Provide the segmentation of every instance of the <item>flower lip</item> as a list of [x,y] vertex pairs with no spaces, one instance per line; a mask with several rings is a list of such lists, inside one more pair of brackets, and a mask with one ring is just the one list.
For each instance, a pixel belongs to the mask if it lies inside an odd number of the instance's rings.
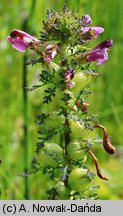
[[97,38],[100,33],[104,32],[104,28],[100,27],[82,27],[81,29],[83,34],[88,33],[92,31],[92,38],[90,39],[93,39]]
[[102,50],[104,51],[101,50],[99,51],[94,51],[89,53],[87,57],[87,60],[90,61],[88,62],[97,61],[97,65],[103,64],[108,58],[107,50]]
[[21,39],[19,39],[11,38],[9,35],[7,38],[8,40],[11,44],[13,48],[21,52],[25,52],[25,51],[28,46],[28,44]]

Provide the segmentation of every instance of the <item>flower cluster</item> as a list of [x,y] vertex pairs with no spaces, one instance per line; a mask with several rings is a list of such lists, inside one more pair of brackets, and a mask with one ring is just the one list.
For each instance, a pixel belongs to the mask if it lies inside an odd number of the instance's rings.
[[83,36],[84,35],[89,35],[92,37],[89,39],[93,39],[97,38],[100,33],[104,32],[104,28],[100,27],[89,27],[85,26],[88,24],[92,24],[92,20],[90,16],[89,15],[85,15],[84,17],[83,15],[81,19],[82,23],[82,28],[81,28]]
[[[9,42],[13,45],[11,46],[21,52],[26,52],[24,51],[28,48],[33,49],[39,53],[40,55],[42,54],[43,59],[47,61],[48,63],[58,54],[57,49],[58,49],[58,45],[43,43],[34,36],[31,35],[21,30],[13,30],[8,37]],[[108,58],[108,52],[110,49],[113,43],[113,41],[111,40],[107,40],[105,41],[104,41],[99,44],[94,48],[80,56],[81,59],[85,58],[87,62],[93,62],[93,61],[97,62],[97,65],[103,64]],[[92,20],[90,16],[89,15],[85,15],[84,17],[83,15],[80,21],[81,25],[81,29],[82,33],[81,36],[83,40],[84,41],[88,41],[92,39],[94,39],[98,37],[100,33],[104,32],[104,28],[100,27],[89,27],[85,26],[88,24],[92,24]],[[43,51],[41,50],[44,49]]]
[[[102,143],[105,151],[110,154],[114,154],[115,150],[110,141],[108,133],[105,127],[98,123],[96,116],[89,113],[88,108],[90,104],[87,103],[87,98],[90,92],[88,88],[93,78],[100,76],[90,67],[92,66],[91,62],[96,62],[96,66],[106,62],[108,58],[108,52],[112,46],[113,42],[112,40],[106,40],[100,43],[94,48],[89,48],[89,43],[93,40],[97,38],[100,34],[104,32],[104,28],[92,26],[92,18],[88,15],[82,16],[81,18],[74,12],[69,11],[65,6],[62,10],[59,14],[55,10],[47,13],[47,20],[43,21],[44,31],[40,33],[40,39],[20,30],[13,30],[8,37],[9,42],[11,43],[12,47],[21,52],[25,52],[26,49],[31,49],[35,51],[40,58],[36,61],[32,60],[31,63],[41,62],[42,68],[39,81],[41,82],[41,85],[33,86],[30,90],[44,86],[45,86],[43,99],[43,103],[50,105],[45,112],[38,115],[37,124],[39,127],[39,141],[37,144],[36,155],[37,164],[34,164],[37,170],[43,169],[44,173],[48,173],[54,181],[54,185],[48,193],[50,199],[78,199],[93,198],[92,191],[90,192],[90,196],[85,193],[89,190],[89,185],[94,176],[94,175],[87,167],[87,159],[88,155],[91,155],[95,165],[98,176],[105,181],[109,179],[103,175],[100,168],[98,160],[90,148],[95,144],[95,138],[94,134],[97,128],[101,129],[103,133],[103,138]],[[58,137],[60,137],[60,141],[58,143]]]

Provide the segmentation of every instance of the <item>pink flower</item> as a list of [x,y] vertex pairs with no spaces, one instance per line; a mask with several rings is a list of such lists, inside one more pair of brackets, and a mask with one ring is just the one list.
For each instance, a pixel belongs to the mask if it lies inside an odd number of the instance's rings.
[[7,37],[12,46],[12,47],[21,52],[25,52],[26,48],[30,47],[31,49],[31,43],[36,42],[38,42],[38,39],[35,37],[23,31],[19,30],[13,30],[8,37]]
[[104,29],[101,27],[86,27],[87,24],[92,24],[92,20],[90,16],[88,15],[84,15],[86,16],[82,16],[81,20],[82,26],[81,31],[82,29],[82,35],[84,40],[89,40],[97,38],[100,33],[104,32]]
[[57,52],[58,46],[53,44],[48,44],[50,45],[47,45],[44,54],[43,52],[44,56],[44,60],[48,63],[50,63],[50,62],[57,54]]
[[83,27],[84,27],[88,24],[92,24],[92,20],[90,16],[91,15],[84,15],[83,17],[82,15],[81,22]]
[[14,30],[9,34],[11,35],[7,37],[12,46],[12,47],[21,52],[25,52],[25,50],[29,47],[31,49],[33,49],[38,52],[39,55],[48,63],[50,63],[51,59],[55,57],[57,54],[57,50],[58,46],[53,44],[41,43],[37,38],[23,31],[19,30]]
[[93,39],[97,38],[100,33],[104,32],[104,28],[100,27],[82,27],[82,30],[81,28],[83,36],[85,34],[86,35],[90,35],[91,39]]
[[90,62],[95,61],[97,62],[97,66],[98,65],[105,63],[105,62],[108,58],[108,54],[109,48],[113,45],[113,41],[111,40],[108,40],[104,41],[99,44],[89,52],[86,54],[87,58],[87,60]]

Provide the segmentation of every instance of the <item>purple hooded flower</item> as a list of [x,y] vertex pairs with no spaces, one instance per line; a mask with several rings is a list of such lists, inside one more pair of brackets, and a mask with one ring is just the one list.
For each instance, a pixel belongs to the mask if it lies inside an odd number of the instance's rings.
[[23,31],[19,30],[14,30],[9,34],[11,35],[7,37],[9,41],[12,45],[12,47],[21,52],[25,52],[25,51],[28,47],[32,49],[33,49],[38,52],[38,53],[44,60],[46,62],[49,64],[52,58],[54,58],[57,54],[57,45],[45,43],[44,44],[40,42],[37,38]]
[[19,30],[14,30],[9,34],[11,35],[7,37],[9,41],[12,45],[12,47],[21,52],[25,52],[26,48],[28,48],[29,47],[31,43],[36,42],[39,40],[35,37],[23,31]]
[[91,15],[85,15],[83,16],[82,16],[81,20],[83,28],[84,27],[88,24],[92,24],[92,20],[90,16]]
[[104,32],[104,28],[100,27],[84,27],[82,28],[82,32],[83,36],[85,33],[87,35],[88,33],[91,37],[91,39],[93,39],[97,38],[100,33]]
[[87,60],[90,62],[95,61],[97,62],[97,66],[98,65],[105,63],[105,62],[108,58],[108,52],[110,47],[112,46],[113,42],[112,40],[107,40],[105,41],[104,41],[99,44],[89,52],[88,52],[86,56],[87,56]]
[[73,69],[67,69],[64,73],[64,78],[66,82],[67,82],[71,81],[74,77],[75,69],[71,68]]

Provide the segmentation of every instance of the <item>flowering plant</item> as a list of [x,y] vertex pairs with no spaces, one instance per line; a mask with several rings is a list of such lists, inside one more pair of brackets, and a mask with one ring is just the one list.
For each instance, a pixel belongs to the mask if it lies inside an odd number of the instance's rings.
[[41,65],[40,81],[41,85],[33,86],[29,90],[44,86],[45,87],[43,101],[48,107],[45,112],[37,116],[38,131],[40,140],[37,144],[36,155],[36,160],[33,167],[35,168],[34,172],[41,170],[49,175],[53,181],[53,187],[48,191],[49,199],[77,199],[94,198],[94,194],[90,186],[90,183],[96,175],[87,168],[87,157],[91,156],[94,162],[98,176],[104,180],[108,180],[108,178],[102,174],[98,161],[95,155],[91,150],[94,144],[97,144],[95,133],[96,128],[102,129],[103,137],[102,143],[105,151],[110,154],[115,154],[115,149],[110,142],[107,130],[105,127],[98,123],[95,115],[89,113],[88,108],[87,98],[90,92],[89,90],[89,86],[92,81],[100,75],[91,68],[91,62],[96,62],[97,66],[104,63],[108,60],[108,52],[113,44],[112,40],[106,40],[97,45],[95,48],[90,48],[89,43],[105,30],[101,27],[87,26],[93,23],[90,15],[85,15],[80,18],[77,13],[69,11],[65,6],[62,10],[59,14],[55,11],[47,12],[47,20],[43,21],[44,31],[40,33],[40,39],[20,30],[13,30],[8,37],[9,42],[13,45],[11,46],[21,52],[25,52],[29,48],[34,50],[40,57],[36,60],[32,60],[28,63],[34,64],[40,61]]

